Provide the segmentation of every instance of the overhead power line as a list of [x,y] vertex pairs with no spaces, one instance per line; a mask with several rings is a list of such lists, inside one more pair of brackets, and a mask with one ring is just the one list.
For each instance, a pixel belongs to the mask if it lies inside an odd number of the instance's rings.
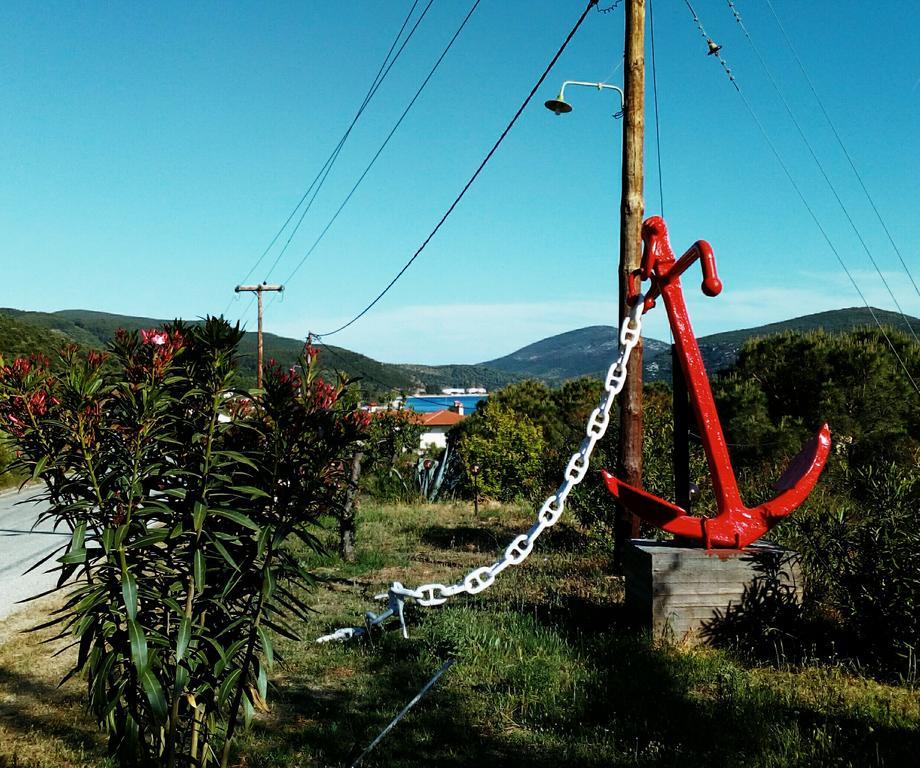
[[727,0],[728,6],[736,21],[756,55],[763,69],[784,106],[785,110],[844,215],[901,316],[909,332],[917,342],[919,340],[908,319],[858,227],[825,169],[821,161],[796,116],[761,52],[751,36],[733,0]]
[[[335,348],[327,344],[323,343],[320,339],[316,339],[316,343],[320,344],[323,350],[327,351],[341,362],[346,372],[350,369],[355,372],[360,379],[365,379],[378,385],[385,391],[398,389],[391,385],[387,384],[371,374],[365,369],[361,369],[337,352]],[[450,396],[436,397],[426,395],[423,399],[427,402],[443,406],[444,409],[448,409],[454,406],[457,399]]]
[[[340,153],[348,134],[347,133],[334,151],[331,160],[323,173],[316,188],[283,246],[276,257],[268,271],[266,279],[273,272],[288,249],[294,237],[299,230],[305,217],[319,193]],[[367,97],[366,101],[369,102],[402,52],[431,7],[434,0],[430,0],[408,34],[394,57],[387,67],[382,76]]]
[[[393,40],[373,79],[371,84],[354,117],[334,148],[302,196],[256,261],[244,277],[243,282],[251,276],[274,246],[315,188],[318,193],[317,183],[321,187],[357,122],[384,81],[434,1],[430,0],[394,56],[393,53],[417,7],[419,0],[414,0],[399,30]],[[295,234],[316,195],[315,194],[308,204],[294,229]]]
[[460,202],[500,146],[552,69],[584,21],[592,7],[596,5],[599,0],[589,0],[587,6],[549,63],[504,130],[454,200],[422,243],[399,271],[371,302],[347,322],[332,331],[315,335],[321,337],[326,337],[339,333],[352,325],[365,315],[382,299],[422,253]]
[[457,39],[481,1],[475,1],[437,60],[378,149],[338,208],[321,231],[319,235],[286,279],[284,283],[289,283],[310,257],[370,171],[424,90]]
[[747,110],[779,164],[790,184],[807,211],[850,282],[869,312],[878,328],[915,391],[920,395],[920,389],[874,311],[844,261],[838,250],[796,181],[778,149],[739,84],[721,53],[721,48],[707,35],[700,19],[689,0],[684,0],[697,27],[709,46],[709,55],[714,55],[742,100]]
[[770,0],[766,0],[768,6],[781,31],[786,43],[793,55],[819,107],[838,143],[874,212],[912,285],[916,293],[920,297],[920,289],[914,279],[880,211],[866,185],[826,108],[805,68],[803,63],[777,14]]

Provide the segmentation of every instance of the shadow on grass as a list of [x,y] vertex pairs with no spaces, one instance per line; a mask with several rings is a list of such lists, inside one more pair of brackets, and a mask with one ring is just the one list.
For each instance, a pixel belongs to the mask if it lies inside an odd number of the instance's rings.
[[[444,526],[436,525],[424,527],[420,534],[420,539],[423,544],[445,550],[460,549],[492,553],[498,550],[502,550],[517,536],[527,530],[527,525],[514,526],[483,520],[482,525],[470,526]],[[539,550],[545,554],[564,552],[582,552],[589,546],[589,540],[583,532],[571,525],[561,524],[547,532],[539,539]]]
[[[489,699],[501,690],[458,691],[439,684],[361,764],[365,766],[519,766],[538,767],[578,766],[793,765],[910,766],[920,747],[920,735],[915,727],[890,727],[867,717],[823,712],[806,704],[786,702],[769,689],[756,685],[741,667],[722,661],[705,661],[672,648],[656,648],[640,636],[623,634],[595,638],[590,647],[599,672],[571,704],[563,707],[548,720],[513,723],[490,720]],[[371,661],[372,685],[360,688],[344,684],[332,692],[304,687],[289,688],[282,694],[285,719],[258,725],[258,748],[244,748],[247,767],[294,765],[305,759],[319,766],[348,766],[422,686],[437,666],[416,644],[383,643]]]
[[[59,688],[35,677],[23,674],[3,665],[0,669],[0,724],[7,730],[35,740],[35,745],[40,745],[43,739],[53,737],[75,751],[98,755],[101,760],[104,753],[100,734],[89,717],[82,711],[82,699],[76,693]],[[0,766],[16,764],[18,758],[13,754],[0,754]],[[29,765],[28,761],[19,761],[21,765]]]
[[606,654],[597,659],[604,672],[590,696],[595,704],[581,712],[581,723],[618,728],[622,747],[634,743],[634,765],[827,765],[878,766],[911,765],[920,747],[920,734],[915,727],[884,726],[872,717],[824,711],[800,701],[784,701],[776,692],[754,681],[744,669],[718,656],[701,657],[671,648],[656,648],[643,640],[618,638],[607,645]]
[[[327,766],[350,766],[396,714],[415,696],[433,673],[430,656],[420,658],[412,651],[395,654],[394,647],[380,650],[368,670],[373,676],[373,686],[359,689],[345,686],[333,691],[301,687],[287,687],[279,696],[280,710],[289,713],[286,717],[256,725],[253,742],[243,747],[247,766],[260,767],[301,764],[297,760],[309,759],[312,764]],[[365,766],[407,766],[425,765],[454,766],[514,764],[516,757],[502,741],[482,732],[471,718],[463,698],[439,683],[360,765]]]
[[[516,766],[557,768],[570,765],[593,766],[888,766],[913,765],[920,748],[920,732],[915,721],[885,713],[885,700],[846,702],[819,685],[788,691],[773,687],[723,653],[690,652],[655,643],[630,628],[623,604],[589,568],[573,565],[568,553],[583,551],[584,537],[572,527],[560,526],[539,543],[543,554],[555,553],[540,571],[518,572],[519,582],[494,596],[467,599],[458,611],[446,607],[438,620],[433,614],[407,643],[392,634],[377,638],[373,647],[357,644],[330,655],[321,684],[287,684],[278,691],[276,716],[256,722],[255,733],[239,747],[249,768],[288,765],[348,766],[426,682],[447,654],[458,652],[458,663],[361,765],[368,766]],[[483,520],[483,526],[429,526],[419,530],[422,542],[446,557],[452,548],[493,553],[520,531],[502,523]],[[552,675],[546,688],[563,694],[551,699],[540,687]],[[574,569],[572,578],[560,578],[558,572]],[[575,669],[575,684],[566,683]]]
[[498,550],[503,548],[519,533],[518,529],[503,525],[483,525],[482,527],[464,526],[428,526],[421,531],[420,540],[424,545],[446,551],[459,550],[493,553]]

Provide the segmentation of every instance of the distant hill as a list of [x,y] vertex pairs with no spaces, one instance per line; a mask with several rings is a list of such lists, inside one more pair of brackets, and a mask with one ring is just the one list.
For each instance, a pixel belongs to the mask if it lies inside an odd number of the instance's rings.
[[[591,326],[550,337],[529,345],[509,355],[482,363],[486,367],[557,383],[580,376],[601,376],[615,357],[617,349],[617,330],[611,326]],[[775,334],[787,330],[808,331],[820,329],[833,333],[875,324],[870,311],[863,307],[822,312],[761,326],[700,337],[698,341],[708,371],[712,372],[727,367],[735,360],[742,345],[751,338]],[[670,345],[657,339],[645,338],[643,364],[645,381],[671,380],[671,360]],[[878,309],[873,310],[880,323],[908,332],[907,324],[899,313]],[[920,318],[907,317],[915,332],[920,332]]]
[[21,356],[27,356],[33,353],[53,358],[64,344],[72,342],[72,338],[64,333],[52,328],[31,325],[9,316],[0,313],[0,353],[6,362]]
[[[36,312],[0,307],[0,350],[6,357],[36,351],[53,356],[63,343],[74,342],[89,348],[103,348],[120,328],[132,330],[159,326],[165,321],[161,319],[123,315],[87,310],[65,310],[53,312]],[[328,373],[340,371],[352,378],[360,378],[362,390],[372,397],[379,397],[391,391],[411,391],[418,388],[440,391],[441,387],[484,387],[494,390],[522,376],[479,366],[458,365],[436,366],[387,364],[341,347],[324,345],[321,360]],[[297,360],[305,341],[266,333],[262,336],[265,362],[273,359],[284,366],[290,366]],[[256,378],[257,356],[257,333],[247,331],[240,345],[243,356],[239,368],[245,383],[253,384]]]
[[[336,369],[361,380],[362,389],[369,397],[378,397],[392,391],[410,391],[419,388],[438,393],[443,387],[484,387],[491,391],[524,378],[537,378],[554,385],[578,376],[602,376],[617,353],[617,335],[613,326],[592,326],[543,339],[506,356],[477,365],[455,365],[387,364],[341,347],[325,346],[321,359],[328,373]],[[0,311],[0,352],[7,358],[36,351],[53,357],[62,344],[72,342],[88,348],[104,348],[118,328],[135,329],[159,326],[164,320],[84,310],[34,312],[2,307]],[[852,308],[814,314],[767,325],[701,337],[698,342],[710,373],[732,364],[745,340],[791,329],[805,331],[822,328],[832,333],[875,324],[867,308]],[[670,344],[657,339],[645,338],[644,379],[670,381],[671,372]],[[273,359],[286,367],[294,363],[303,347],[304,341],[265,333],[264,338],[265,361]],[[255,383],[257,334],[247,331],[240,346],[243,353],[240,369],[245,384]],[[877,309],[873,310],[881,323],[908,331],[902,317],[896,313]],[[907,318],[916,331],[920,331],[920,318]]]

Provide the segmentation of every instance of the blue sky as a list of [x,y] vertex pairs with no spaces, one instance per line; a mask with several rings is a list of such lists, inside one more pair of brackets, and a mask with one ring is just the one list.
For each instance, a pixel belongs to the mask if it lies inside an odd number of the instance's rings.
[[[159,317],[195,317],[224,311],[255,329],[255,309],[232,293],[277,231],[346,129],[412,2],[341,2],[296,3],[4,3],[0,8],[0,253],[5,271],[0,305],[39,310],[82,308]],[[567,92],[575,111],[557,118],[541,106],[565,79],[621,81],[623,10],[591,15],[489,166],[412,269],[366,318],[329,341],[389,362],[477,362],[501,355],[543,337],[586,325],[615,323],[621,121],[613,119],[615,95],[582,89]],[[266,311],[266,330],[296,337],[337,327],[374,297],[423,240],[500,133],[584,7],[582,0],[545,3],[484,0],[379,160],[319,246]],[[752,119],[701,38],[683,1],[655,0],[655,14],[665,212],[676,251],[703,237],[713,244],[726,290],[715,300],[701,298],[694,278],[684,282],[699,335],[862,303],[788,182]],[[919,4],[772,1],[915,278],[919,282],[920,116]],[[467,0],[437,0],[358,123],[303,225],[274,272],[267,274],[274,250],[248,280],[286,281],[368,162],[471,5]],[[870,303],[893,310],[893,302],[811,159],[724,0],[697,0],[693,4]],[[920,316],[920,301],[844,160],[764,2],[735,2],[905,312]],[[660,213],[649,65],[646,213]],[[648,315],[647,334],[668,338],[661,308]]]

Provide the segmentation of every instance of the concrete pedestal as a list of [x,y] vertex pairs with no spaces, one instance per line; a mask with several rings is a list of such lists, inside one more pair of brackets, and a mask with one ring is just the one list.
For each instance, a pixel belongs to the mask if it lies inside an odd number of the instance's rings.
[[756,543],[743,550],[709,550],[686,546],[678,542],[663,542],[647,540],[633,540],[626,548],[623,559],[627,610],[638,625],[652,631],[655,636],[665,636],[679,642],[702,642],[701,630],[730,609],[740,605],[747,589],[758,580],[768,579],[790,599],[801,600],[802,580],[797,554],[770,544]]

